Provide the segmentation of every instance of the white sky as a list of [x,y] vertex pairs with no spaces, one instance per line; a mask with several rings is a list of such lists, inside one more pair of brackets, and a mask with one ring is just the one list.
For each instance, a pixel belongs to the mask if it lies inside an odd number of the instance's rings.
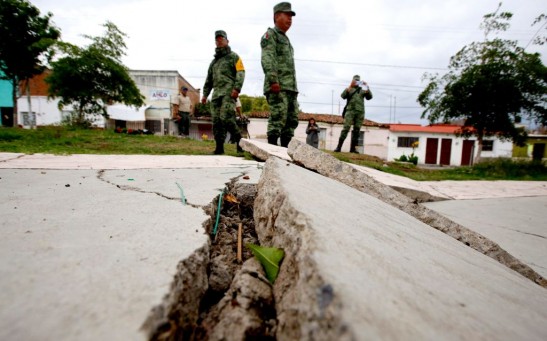
[[[421,80],[424,72],[445,72],[450,59],[462,46],[484,39],[479,26],[484,15],[496,10],[499,0],[306,0],[291,1],[295,15],[291,29],[287,32],[295,51],[299,101],[302,111],[309,113],[338,114],[345,103],[339,96],[355,73],[370,84],[374,98],[366,103],[366,118],[379,122],[428,123],[419,118],[423,110],[415,100],[426,84]],[[214,54],[214,31],[220,29],[226,30],[233,51],[240,55],[246,68],[246,77],[242,93],[252,96],[262,96],[263,74],[260,62],[260,39],[268,27],[273,27],[273,6],[280,1],[244,0],[214,1],[202,0],[30,0],[42,13],[53,12],[53,22],[62,30],[62,40],[81,46],[88,43],[81,34],[96,36],[104,34],[102,24],[110,20],[126,35],[127,54],[123,60],[128,68],[138,70],[176,70],[196,88],[202,88],[209,64]],[[504,0],[502,10],[512,12],[511,29],[502,36],[519,42],[521,46],[526,46],[541,26],[531,26],[534,19],[542,13],[547,13],[547,2],[543,0]],[[541,52],[543,63],[547,64],[547,46],[529,45],[527,52]]]

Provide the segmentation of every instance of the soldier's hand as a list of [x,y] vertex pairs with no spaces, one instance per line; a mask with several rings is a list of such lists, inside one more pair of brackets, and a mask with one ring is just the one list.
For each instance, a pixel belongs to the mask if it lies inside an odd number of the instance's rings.
[[206,99],[207,101],[206,97],[202,97],[201,102],[202,104],[206,104]]
[[230,96],[231,96],[232,99],[237,99],[239,95],[239,92],[237,90],[233,89]]
[[270,92],[275,94],[279,93],[281,89],[279,83],[272,83],[270,87]]

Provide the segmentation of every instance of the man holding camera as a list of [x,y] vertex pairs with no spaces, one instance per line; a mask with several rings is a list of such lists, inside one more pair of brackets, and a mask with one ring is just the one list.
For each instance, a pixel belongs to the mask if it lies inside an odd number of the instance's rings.
[[360,80],[360,75],[355,75],[352,80],[349,87],[344,90],[341,95],[342,98],[347,100],[347,103],[342,114],[344,118],[344,124],[343,129],[340,135],[338,145],[334,151],[337,152],[341,152],[341,149],[344,142],[352,125],[350,152],[357,153],[356,147],[358,143],[360,130],[364,119],[365,109],[364,99],[368,100],[372,99],[372,94],[367,83]]

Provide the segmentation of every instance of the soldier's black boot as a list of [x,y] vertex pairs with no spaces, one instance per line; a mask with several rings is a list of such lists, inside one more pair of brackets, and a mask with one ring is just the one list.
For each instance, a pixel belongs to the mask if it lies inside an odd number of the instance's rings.
[[268,136],[268,143],[273,145],[277,145],[277,143],[278,137],[276,136]]
[[358,142],[359,135],[352,131],[351,136],[350,152],[353,153],[359,154],[356,149]]
[[222,139],[217,139],[219,138],[215,139],[216,145],[216,149],[214,150],[214,154],[217,155],[225,154],[224,153],[224,140]]
[[280,141],[281,146],[284,147],[288,147],[288,145],[290,142],[292,138],[293,137],[281,136]]
[[335,150],[333,151],[336,152],[341,152],[341,150],[344,140],[340,138],[337,146]]
[[357,150],[356,149],[356,143],[352,141],[350,148],[350,152],[353,153],[359,154]]

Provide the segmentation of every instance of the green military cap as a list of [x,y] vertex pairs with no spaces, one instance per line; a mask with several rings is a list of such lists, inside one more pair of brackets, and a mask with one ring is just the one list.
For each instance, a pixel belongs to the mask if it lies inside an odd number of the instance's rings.
[[360,76],[358,75],[354,75],[353,78],[355,81],[360,81]]
[[223,30],[217,30],[215,33],[215,39],[219,36],[221,36],[227,39],[227,35],[225,31]]
[[293,17],[294,16],[296,15],[295,12],[293,12],[291,8],[291,4],[288,2],[281,2],[274,6],[274,14],[280,12],[282,12],[291,13]]

